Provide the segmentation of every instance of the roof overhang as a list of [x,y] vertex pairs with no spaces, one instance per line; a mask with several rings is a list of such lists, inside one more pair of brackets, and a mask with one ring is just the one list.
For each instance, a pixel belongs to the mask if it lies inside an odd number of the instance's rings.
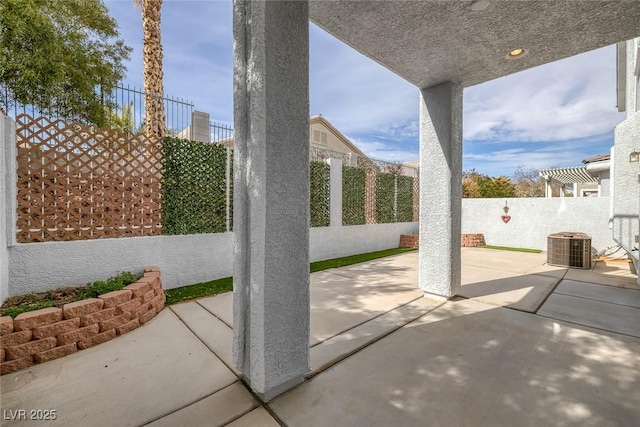
[[[410,0],[398,1],[314,0],[310,1],[310,20],[331,34],[420,88],[430,87],[446,81],[458,82],[467,87],[543,64],[640,36],[640,0],[599,1],[547,1],[491,0],[487,9],[475,11],[471,8],[473,1]],[[518,48],[526,49],[526,54],[516,59],[507,58],[508,52]]]

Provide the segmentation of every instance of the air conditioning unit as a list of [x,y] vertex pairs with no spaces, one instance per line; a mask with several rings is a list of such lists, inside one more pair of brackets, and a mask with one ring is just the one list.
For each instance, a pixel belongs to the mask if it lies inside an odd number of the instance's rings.
[[587,269],[591,269],[591,237],[584,233],[576,232],[561,232],[548,235],[547,256],[547,262],[549,265]]

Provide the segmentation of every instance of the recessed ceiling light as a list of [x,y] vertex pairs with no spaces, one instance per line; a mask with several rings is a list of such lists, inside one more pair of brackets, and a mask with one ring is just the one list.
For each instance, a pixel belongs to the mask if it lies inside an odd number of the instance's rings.
[[481,11],[485,9],[489,6],[490,2],[489,0],[475,0],[470,6],[471,10],[474,11]]
[[507,54],[508,58],[518,58],[524,55],[526,52],[524,49],[520,48],[512,50],[508,55]]

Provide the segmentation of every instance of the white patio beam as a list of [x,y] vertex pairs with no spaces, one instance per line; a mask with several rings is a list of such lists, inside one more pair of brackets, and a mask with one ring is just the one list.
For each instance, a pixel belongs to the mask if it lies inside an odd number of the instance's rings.
[[461,283],[461,239],[462,113],[463,87],[457,83],[448,82],[421,90],[420,115],[420,217],[419,286],[426,294],[446,298],[452,297],[459,291]]
[[308,86],[309,66],[308,5],[306,1],[268,1],[234,0],[234,256],[234,363],[252,389],[265,401],[300,383],[309,367],[309,111]]

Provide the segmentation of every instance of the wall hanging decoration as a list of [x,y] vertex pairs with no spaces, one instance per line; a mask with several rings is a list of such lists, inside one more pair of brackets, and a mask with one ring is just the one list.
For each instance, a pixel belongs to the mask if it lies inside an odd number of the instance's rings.
[[509,213],[509,208],[507,204],[507,201],[505,201],[505,205],[503,208],[504,213],[501,217],[501,218],[504,223],[508,223],[511,219],[511,216],[507,213]]

